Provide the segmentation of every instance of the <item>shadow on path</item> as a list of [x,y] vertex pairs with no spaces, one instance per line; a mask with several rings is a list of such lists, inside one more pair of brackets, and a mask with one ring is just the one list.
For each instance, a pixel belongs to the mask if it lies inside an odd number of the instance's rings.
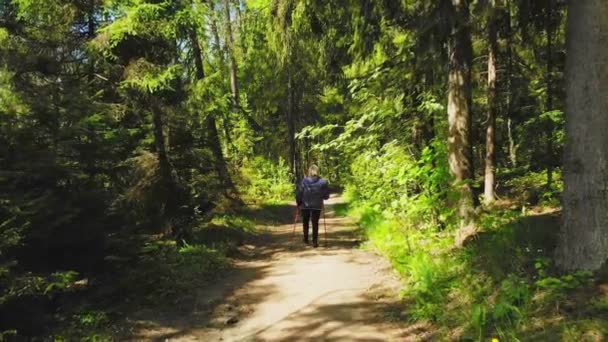
[[[342,199],[334,195],[328,202],[326,215],[327,247],[324,247],[325,233],[321,222],[319,248],[312,248],[302,242],[301,222],[294,227],[293,218],[295,207],[290,205],[278,205],[253,209],[250,214],[262,225],[274,224],[265,233],[251,238],[241,249],[233,269],[214,284],[201,290],[192,306],[179,314],[151,312],[136,318],[136,328],[128,340],[175,341],[361,341],[411,340],[397,326],[394,320],[400,318],[404,309],[396,296],[401,284],[385,260],[371,253],[357,248],[362,240],[361,234],[347,217],[336,217],[332,207]],[[416,341],[417,332],[411,338]]]

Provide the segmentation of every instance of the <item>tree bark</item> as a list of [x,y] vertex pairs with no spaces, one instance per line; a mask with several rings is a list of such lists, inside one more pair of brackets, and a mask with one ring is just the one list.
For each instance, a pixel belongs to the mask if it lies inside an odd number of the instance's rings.
[[164,126],[162,110],[157,103],[152,103],[151,107],[153,119],[154,141],[159,168],[159,172],[162,191],[162,205],[163,209],[162,213],[163,219],[161,230],[163,234],[175,234],[174,228],[171,222],[177,212],[177,202],[171,199],[171,195],[176,189],[176,184],[173,178],[173,173],[171,165],[168,158],[164,132]]
[[[87,25],[88,31],[87,33],[88,37],[91,41],[95,38],[96,34],[96,23],[95,19],[96,5],[96,0],[89,0],[89,11],[87,14]],[[89,55],[89,60],[88,82],[90,87],[95,77],[95,64],[93,59],[91,55]]]
[[223,51],[220,40],[219,33],[215,16],[212,16],[211,21],[211,29],[214,40],[216,53],[219,60],[220,66],[222,66],[225,64],[225,60]]
[[454,185],[459,194],[459,201],[458,205],[462,228],[471,226],[473,222],[473,193],[471,183],[473,177],[471,136],[471,116],[469,104],[471,103],[471,67],[472,51],[469,24],[469,11],[468,0],[452,0],[453,18],[452,30],[448,44],[449,65],[448,86],[448,150],[450,171],[454,178]]
[[237,22],[236,29],[237,38],[239,38],[241,36],[242,26],[242,18],[241,1],[239,0],[234,0],[234,6],[235,4]]
[[[289,57],[287,68],[287,76],[288,80],[287,89],[287,116],[288,136],[288,140],[289,148],[288,146],[289,164],[293,174],[294,182],[297,183],[299,178],[298,176],[297,153],[295,135],[296,133],[294,113],[294,109],[293,78],[291,68],[291,58]],[[290,54],[292,52],[287,52]]]
[[486,139],[485,171],[484,194],[484,200],[485,204],[491,204],[494,200],[495,174],[496,128],[497,97],[496,78],[497,51],[498,51],[496,22],[495,13],[495,5],[494,0],[491,0],[490,16],[488,26],[488,44],[489,48],[488,55],[488,111],[487,116]]
[[[547,39],[546,52],[547,65],[545,81],[546,81],[547,96],[546,100],[545,111],[549,111],[553,110],[553,79],[552,75],[553,71],[553,24],[552,17],[553,5],[552,0],[549,0],[545,22],[545,27]],[[553,122],[549,119],[547,119],[545,130],[546,138],[546,146],[545,157],[547,180],[547,188],[550,188],[553,180],[553,164],[554,160],[553,155],[553,135],[554,127]]]
[[564,158],[564,175],[563,214],[561,232],[556,252],[556,264],[566,272],[579,269],[595,270],[600,268],[608,258],[608,216],[605,211],[608,206],[608,118],[608,21],[608,3],[604,0],[568,1],[567,57],[566,72],[567,91],[566,108],[566,140]]
[[[227,193],[235,192],[234,184],[229,173],[223,153],[221,145],[221,141],[218,133],[216,120],[212,114],[208,114],[205,119],[205,123],[209,139],[210,146],[216,161],[216,171]],[[201,49],[198,40],[198,35],[194,28],[190,32],[190,38],[193,51],[197,80],[203,80],[205,76]]]
[[201,50],[196,29],[192,28],[189,33],[191,46],[192,46],[192,52],[194,59],[196,78],[198,80],[203,80],[205,77],[203,61],[202,56],[202,50]]
[[[235,113],[240,111],[240,100],[238,76],[238,68],[236,60],[234,45],[234,39],[230,9],[231,0],[223,0],[224,8],[224,20],[226,33],[225,42],[225,47],[229,62],[230,81],[232,98],[232,109]],[[227,142],[228,151],[234,150],[234,149],[230,135],[231,125],[228,114],[226,115],[224,123],[224,130]]]
[[154,136],[154,140],[156,152],[159,164],[159,170],[161,178],[165,184],[169,184],[173,183],[172,176],[172,172],[170,164],[168,159],[166,146],[165,144],[163,115],[161,109],[157,105],[153,105],[153,112]]
[[511,0],[507,0],[506,4],[507,8],[506,14],[507,18],[506,23],[507,27],[506,42],[507,64],[506,68],[507,84],[507,95],[506,99],[507,111],[507,127],[508,151],[509,159],[512,167],[517,167],[517,148],[513,134],[513,112],[512,108],[513,96],[513,82],[512,78],[513,62],[513,54],[512,45],[513,33],[511,19],[512,12],[511,11]]
[[240,107],[239,91],[238,82],[238,77],[237,72],[238,72],[234,50],[234,39],[232,29],[231,19],[230,14],[230,0],[224,0],[224,11],[226,31],[226,42],[227,40],[226,48],[229,56],[230,62],[230,72],[231,86],[233,105],[233,109],[236,113]]

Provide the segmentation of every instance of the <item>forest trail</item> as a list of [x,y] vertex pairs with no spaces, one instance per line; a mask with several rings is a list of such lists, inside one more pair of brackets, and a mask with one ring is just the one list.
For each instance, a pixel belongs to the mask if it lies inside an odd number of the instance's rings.
[[238,259],[235,270],[202,293],[199,313],[187,318],[168,318],[160,323],[139,330],[133,340],[178,341],[396,341],[425,339],[424,332],[414,327],[400,328],[396,321],[403,309],[398,297],[400,282],[387,261],[371,252],[358,249],[359,240],[353,222],[347,218],[335,216],[334,206],[342,201],[340,197],[334,196],[327,203],[327,215],[328,247],[324,246],[322,218],[320,224],[320,245],[317,249],[304,245],[301,239],[301,223],[297,227],[292,241],[293,224],[286,223],[293,218],[293,207],[284,206],[283,210],[288,217],[279,225],[267,227],[266,232],[251,244],[243,247],[244,258]]

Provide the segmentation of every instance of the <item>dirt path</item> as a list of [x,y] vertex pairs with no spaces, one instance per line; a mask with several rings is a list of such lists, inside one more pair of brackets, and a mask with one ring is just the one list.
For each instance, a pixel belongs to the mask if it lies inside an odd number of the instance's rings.
[[321,247],[314,249],[302,243],[300,225],[298,226],[296,238],[292,239],[293,224],[284,224],[267,228],[269,232],[252,244],[244,246],[243,253],[250,257],[237,261],[235,270],[209,289],[200,294],[201,303],[194,303],[201,309],[187,318],[170,318],[140,330],[135,340],[180,341],[401,341],[409,339],[395,321],[402,310],[396,295],[399,289],[399,282],[386,261],[370,252],[357,249],[358,238],[352,223],[348,218],[336,217],[332,207],[342,199],[334,197],[328,202],[327,213],[328,247],[323,246],[322,225],[320,237]]

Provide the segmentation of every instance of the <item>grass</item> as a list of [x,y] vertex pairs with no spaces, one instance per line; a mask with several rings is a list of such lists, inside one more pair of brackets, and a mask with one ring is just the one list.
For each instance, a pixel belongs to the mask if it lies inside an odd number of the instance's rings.
[[105,274],[98,276],[90,281],[92,285],[81,293],[71,298],[57,315],[57,321],[44,335],[56,341],[113,341],[119,337],[129,336],[132,325],[126,318],[135,315],[141,311],[156,311],[165,313],[173,311],[193,312],[197,297],[201,295],[200,289],[213,281],[231,265],[227,256],[235,248],[250,236],[257,233],[256,224],[248,215],[240,213],[216,214],[210,221],[197,225],[193,230],[191,243],[179,247],[174,241],[165,240],[149,235],[133,237],[128,241],[119,239],[120,244],[109,248],[118,254],[108,258]]
[[367,247],[377,250],[386,256],[403,278],[403,300],[409,303],[408,318],[413,321],[432,321],[441,338],[446,340],[485,341],[495,338],[504,341],[550,340],[555,341],[601,341],[608,338],[608,292],[599,292],[592,276],[583,272],[567,275],[555,274],[550,261],[555,247],[559,223],[559,210],[537,215],[523,215],[521,211],[498,208],[484,212],[478,221],[483,231],[462,248],[454,248],[454,231],[446,230],[415,229],[394,215],[387,215],[366,205],[350,206],[349,214],[355,217],[368,235]]
[[88,290],[88,294],[79,302],[75,302],[61,314],[60,323],[49,333],[56,341],[115,341],[117,336],[129,335],[130,325],[124,318],[135,314],[140,310],[158,308],[159,312],[168,312],[174,310],[188,310],[195,300],[200,288],[217,277],[218,273],[229,266],[225,249],[196,244],[177,247],[174,242],[159,240],[150,240],[143,245],[137,253],[137,258],[131,262],[126,262],[108,277],[96,279],[97,285]]
[[342,203],[337,203],[333,205],[333,207],[335,211],[335,215],[338,217],[345,217],[349,215],[350,207],[348,202],[344,202]]

